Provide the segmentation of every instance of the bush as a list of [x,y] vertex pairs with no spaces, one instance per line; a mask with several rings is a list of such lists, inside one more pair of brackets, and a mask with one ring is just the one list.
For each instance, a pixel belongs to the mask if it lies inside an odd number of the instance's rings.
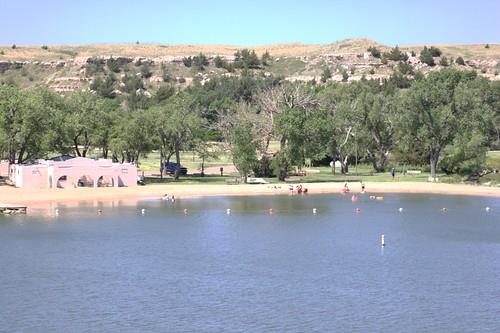
[[440,57],[442,55],[442,51],[439,49],[433,46],[432,45],[429,49],[430,53],[431,53],[432,57]]
[[351,75],[354,75],[355,73],[355,67],[351,67],[350,71]]
[[369,74],[374,75],[375,74],[375,70],[372,68],[369,70]]
[[209,65],[209,62],[206,56],[200,52],[199,55],[196,56],[192,58],[192,65],[193,65],[195,70],[203,71],[206,68],[204,67]]
[[385,58],[392,61],[406,61],[408,60],[408,56],[403,51],[402,53],[398,46],[396,46],[389,52],[384,53]]
[[490,47],[489,43],[488,45],[487,43],[485,46],[486,49],[489,49]]
[[381,53],[379,49],[373,46],[371,47],[370,47],[366,50],[375,58],[379,58],[381,57]]
[[150,68],[147,64],[143,64],[145,65],[142,65],[140,70],[141,72],[141,76],[146,79],[150,78],[152,75],[153,74]]
[[416,54],[414,50],[411,51],[411,56],[414,57],[416,57]]
[[266,49],[266,52],[262,55],[261,60],[262,65],[267,66],[269,65],[272,60],[272,58],[269,52]]
[[0,52],[0,55],[5,55],[5,53],[2,49]]
[[409,75],[413,74],[413,68],[410,64],[401,61],[400,63],[399,61],[397,68],[400,73],[404,75]]
[[216,68],[224,68],[226,62],[224,62],[226,61],[219,56],[216,56],[214,59],[214,64]]
[[185,66],[186,67],[190,68],[192,65],[192,58],[190,55],[189,57],[185,57],[182,59],[183,63]]
[[18,48],[17,47],[16,44],[13,44],[11,48],[14,49]]
[[47,45],[43,45],[42,44],[41,49],[46,50],[48,50],[48,46]]
[[456,64],[461,65],[463,65],[461,66],[465,65],[465,63],[464,59],[460,56],[458,57],[457,57],[456,61],[455,59]]
[[178,80],[178,82],[182,84],[186,83],[186,79],[184,77],[180,77]]
[[482,68],[481,71],[481,73],[485,74],[486,72],[487,74],[487,69],[486,68]]
[[239,50],[234,54],[235,56],[234,66],[237,68],[258,69],[259,69],[261,64],[259,60],[259,59],[254,50],[242,49],[243,50]]
[[421,62],[426,64],[429,66],[435,66],[435,64],[431,50],[424,46],[424,49],[421,51],[420,56],[419,58]]
[[348,73],[344,70],[342,72],[342,82],[347,82],[349,78],[349,77]]
[[444,67],[450,66],[449,65],[449,63],[447,58],[443,56],[444,57],[441,57],[439,64],[440,65]]
[[119,63],[115,59],[111,58],[107,60],[106,64],[109,70],[115,73],[119,73],[120,71],[120,67]]
[[320,79],[322,83],[326,83],[332,76],[332,73],[329,67],[325,67],[321,76],[321,79]]
[[382,56],[381,61],[381,63],[385,65],[388,64],[388,61],[386,57],[384,56]]

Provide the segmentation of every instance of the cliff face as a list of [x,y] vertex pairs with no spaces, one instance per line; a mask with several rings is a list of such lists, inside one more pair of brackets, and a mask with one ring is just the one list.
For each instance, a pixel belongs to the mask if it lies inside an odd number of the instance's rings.
[[[34,47],[0,47],[0,82],[14,83],[26,87],[44,84],[57,92],[66,93],[88,88],[97,77],[104,78],[112,74],[116,83],[115,93],[120,94],[124,76],[134,75],[142,78],[145,89],[153,91],[163,84],[169,84],[183,87],[197,80],[203,83],[217,76],[238,76],[242,71],[215,67],[214,58],[218,56],[229,65],[235,61],[234,53],[243,48],[234,46],[186,45],[175,46],[157,45],[91,45],[89,46],[50,46],[46,48]],[[319,81],[325,68],[329,68],[332,74],[328,80],[339,81],[346,81],[358,80],[364,77],[378,79],[387,78],[397,70],[398,61],[384,62],[367,52],[367,47],[376,47],[383,53],[391,48],[365,39],[355,39],[342,41],[327,45],[318,45],[292,44],[251,47],[259,55],[269,52],[272,57],[268,64],[252,71],[265,76],[282,76],[291,81]],[[421,62],[418,56],[423,47],[401,47],[402,52],[408,56],[408,65],[424,74],[444,68],[440,63],[441,57],[446,57],[450,66],[476,70],[480,74],[492,80],[500,80],[500,45],[483,45],[451,46],[437,46],[444,53],[435,59],[437,66],[429,66]],[[182,60],[187,57],[194,57],[201,52],[207,56],[208,64],[202,70],[186,66]],[[459,56],[465,60],[463,66],[454,61]],[[108,64],[113,61],[113,68]],[[148,73],[144,75],[145,67]]]

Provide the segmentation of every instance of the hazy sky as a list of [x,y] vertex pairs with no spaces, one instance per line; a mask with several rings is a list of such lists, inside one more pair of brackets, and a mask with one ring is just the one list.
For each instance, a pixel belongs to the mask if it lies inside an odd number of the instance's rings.
[[352,1],[320,0],[299,1],[270,0],[266,1],[256,0],[239,1],[235,0],[185,0],[181,1],[165,0],[120,1],[114,0],[15,0],[0,0],[0,45],[49,44],[132,43],[138,40],[143,43],[196,44],[227,44],[252,45],[293,42],[316,43],[328,43],[345,38],[365,37],[390,45],[500,42],[500,0],[415,0],[411,1],[399,0]]

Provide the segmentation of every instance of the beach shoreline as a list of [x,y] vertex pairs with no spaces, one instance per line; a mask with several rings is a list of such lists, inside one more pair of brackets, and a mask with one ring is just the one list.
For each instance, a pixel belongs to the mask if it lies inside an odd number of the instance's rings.
[[[174,195],[177,199],[214,196],[243,196],[266,195],[284,195],[289,194],[289,184],[265,184],[253,185],[243,184],[237,185],[215,184],[155,184],[143,186],[130,187],[51,189],[23,189],[4,186],[0,187],[0,203],[10,203],[21,204],[31,207],[40,207],[46,204],[51,206],[58,203],[67,204],[71,202],[101,202],[118,201],[132,204],[142,200],[149,200],[160,199],[166,194],[170,196]],[[365,182],[366,194],[371,195],[390,193],[413,193],[424,194],[457,195],[487,196],[500,198],[500,187],[493,187],[459,184],[427,183],[415,182]],[[329,183],[302,183],[303,188],[308,188],[308,194],[318,194],[339,193],[345,187],[343,183],[331,182]],[[350,193],[361,193],[360,183],[349,183]]]

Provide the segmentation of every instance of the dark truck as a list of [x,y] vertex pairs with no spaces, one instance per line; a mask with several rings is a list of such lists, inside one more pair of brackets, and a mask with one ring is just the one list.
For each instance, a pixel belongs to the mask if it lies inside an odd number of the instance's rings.
[[[165,162],[164,167],[164,171],[165,173],[170,175],[174,175],[177,167],[177,163],[169,162]],[[179,174],[182,175],[186,175],[187,173],[187,168],[181,165],[180,168]]]

